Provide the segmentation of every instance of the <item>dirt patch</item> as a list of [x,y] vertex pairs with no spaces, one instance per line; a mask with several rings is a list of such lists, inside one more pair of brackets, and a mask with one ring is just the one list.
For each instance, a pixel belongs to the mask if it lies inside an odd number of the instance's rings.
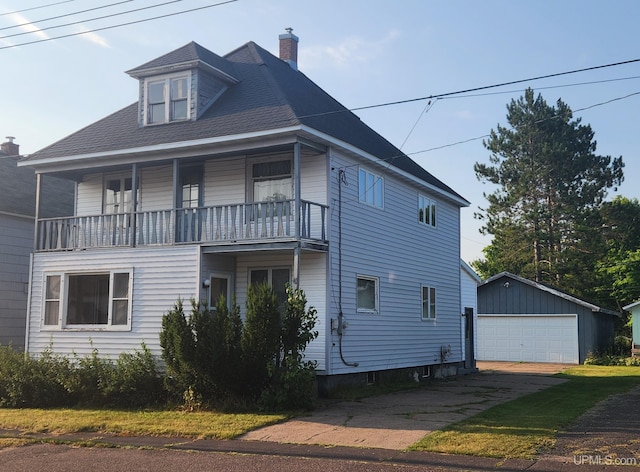
[[580,417],[564,431],[558,434],[556,443],[554,448],[548,451],[546,455],[555,456],[566,461],[580,460],[580,456],[587,456],[606,461],[620,460],[624,461],[635,460],[640,466],[640,385],[627,393],[614,395],[601,402],[593,408]]

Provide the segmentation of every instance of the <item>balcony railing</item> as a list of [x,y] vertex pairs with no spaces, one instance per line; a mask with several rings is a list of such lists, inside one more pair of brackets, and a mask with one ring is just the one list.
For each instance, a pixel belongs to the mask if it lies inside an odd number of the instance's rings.
[[[78,250],[92,248],[185,244],[193,243],[226,244],[291,240],[308,240],[326,242],[327,206],[301,200],[299,211],[295,213],[295,201],[286,201],[246,203],[205,207],[149,211],[121,214],[108,214],[41,219],[37,223],[36,251]],[[296,218],[300,224],[296,235]]]

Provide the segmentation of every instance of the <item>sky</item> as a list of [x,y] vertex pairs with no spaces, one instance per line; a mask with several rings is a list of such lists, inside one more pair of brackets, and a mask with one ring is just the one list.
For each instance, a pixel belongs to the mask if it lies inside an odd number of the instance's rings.
[[[506,105],[531,87],[553,106],[559,98],[574,110],[574,117],[593,127],[598,155],[624,156],[626,181],[608,196],[640,197],[640,161],[636,155],[640,145],[640,61],[544,79],[528,79],[640,59],[638,20],[640,4],[637,0],[541,0],[531,1],[499,0],[239,0],[233,1],[173,0],[0,0],[0,138],[14,136],[22,155],[30,154],[138,100],[137,81],[124,72],[193,41],[222,56],[252,40],[277,56],[279,36],[290,26],[299,39],[298,69],[349,109],[383,105],[354,112],[366,123],[471,203],[461,210],[461,258],[469,263],[481,257],[491,238],[478,232],[483,223],[474,217],[495,187],[479,182],[473,170],[475,162],[488,163],[490,155],[482,142],[497,125],[506,125]],[[457,94],[462,91],[517,81],[521,83]],[[427,97],[452,94],[435,100]]]

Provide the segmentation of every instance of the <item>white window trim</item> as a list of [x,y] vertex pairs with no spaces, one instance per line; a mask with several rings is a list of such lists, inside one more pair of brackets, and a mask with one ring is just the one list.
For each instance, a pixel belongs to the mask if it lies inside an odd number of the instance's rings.
[[253,165],[258,164],[289,160],[291,163],[291,172],[290,176],[292,183],[291,190],[291,194],[294,195],[295,183],[294,178],[295,172],[293,158],[290,154],[278,154],[276,155],[271,155],[248,159],[246,167],[246,188],[247,192],[246,199],[247,202],[254,202],[254,188]]
[[208,299],[208,304],[211,310],[215,310],[216,307],[213,299],[212,301],[211,285],[212,287],[211,280],[215,278],[219,279],[223,279],[227,280],[227,292],[225,296],[227,303],[227,308],[231,308],[232,291],[233,289],[232,285],[233,281],[233,274],[226,272],[214,272],[209,275]]
[[[133,268],[118,268],[101,271],[81,271],[59,272],[48,272],[43,274],[43,294],[41,312],[41,331],[131,331],[132,319],[133,291],[133,276],[134,272]],[[110,277],[109,286],[109,296],[108,317],[107,324],[67,324],[68,282],[70,276],[95,275],[106,275],[108,273]],[[114,275],[118,273],[129,273],[129,301],[126,325],[112,325]],[[60,276],[60,292],[58,320],[58,325],[45,325],[46,288],[47,276]]]
[[[424,321],[435,321],[437,318],[438,310],[437,306],[438,300],[437,291],[435,287],[431,285],[422,284],[420,288],[420,301],[421,319]],[[432,317],[430,312],[429,312],[427,317],[424,316],[424,298],[423,294],[425,287],[427,290],[428,298],[427,305],[430,311],[431,304],[431,299],[430,301],[431,293],[431,288],[436,292],[435,295],[436,300],[435,303],[435,312]]]
[[[360,274],[356,274],[356,312],[364,314],[380,314],[379,296],[380,286],[378,277]],[[375,295],[374,300],[375,309],[362,308],[358,307],[358,299],[357,288],[359,279],[362,279],[372,281],[374,284]]]
[[[144,126],[153,126],[176,122],[182,122],[191,120],[192,111],[191,108],[191,97],[192,75],[190,71],[149,77],[145,78],[143,88],[143,97],[142,101],[143,115],[143,122]],[[187,119],[170,120],[171,101],[170,90],[170,81],[177,78],[187,78]],[[154,123],[149,123],[148,96],[148,87],[150,82],[158,82],[161,81],[165,81],[165,121]]]
[[[102,213],[106,215],[109,214],[127,214],[131,212],[131,210],[127,211],[122,211],[118,213],[107,213],[107,200],[106,198],[107,184],[110,180],[119,180],[121,184],[121,192],[124,192],[125,183],[126,179],[132,179],[132,187],[131,191],[133,192],[133,181],[131,173],[117,172],[119,173],[103,174],[102,191]],[[139,211],[141,207],[142,199],[141,184],[141,178],[138,176],[136,185],[137,191],[136,203]],[[124,206],[124,200],[120,203]]]
[[425,207],[421,205],[421,200],[428,203],[430,210],[429,214],[432,221],[427,222],[425,217],[425,221],[421,221],[418,216],[418,222],[422,225],[434,228],[438,227],[437,226],[438,219],[437,202],[433,198],[429,197],[424,194],[418,194],[418,199],[417,204],[418,208],[418,212]]
[[[362,167],[359,167],[358,172],[358,199],[360,203],[365,204],[371,207],[379,209],[384,209],[385,195],[385,181],[383,176],[377,173]],[[369,202],[366,196],[369,192],[373,192],[373,188],[368,189],[368,176],[373,176],[373,183],[374,189],[378,182],[380,182],[380,205],[376,204],[375,192],[373,195],[373,203]],[[365,198],[363,199],[360,192],[361,182],[360,176],[363,171],[366,177],[365,186]]]

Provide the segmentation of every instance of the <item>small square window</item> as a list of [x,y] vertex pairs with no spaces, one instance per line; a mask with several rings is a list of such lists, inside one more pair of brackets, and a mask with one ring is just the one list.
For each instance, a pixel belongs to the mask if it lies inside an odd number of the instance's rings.
[[362,276],[357,276],[357,312],[378,312],[378,279],[374,277]]

